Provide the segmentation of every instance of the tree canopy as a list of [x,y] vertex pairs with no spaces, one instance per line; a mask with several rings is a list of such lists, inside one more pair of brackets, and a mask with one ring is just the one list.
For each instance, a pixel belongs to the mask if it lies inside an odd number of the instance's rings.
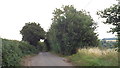
[[48,39],[52,49],[53,50],[56,52],[66,55],[70,55],[76,53],[78,48],[80,48],[90,46],[96,46],[98,45],[97,34],[93,31],[96,29],[96,25],[90,15],[85,11],[78,11],[71,5],[72,6],[67,5],[69,6],[62,6],[61,10],[56,8],[53,13],[54,17],[53,16],[52,21],[53,21],[51,27],[48,32]]
[[115,26],[115,28],[112,28],[111,32],[116,32],[120,31],[119,27],[120,25],[119,21],[120,23],[120,7],[117,3],[115,6],[115,4],[109,8],[107,8],[102,11],[97,12],[97,14],[101,16],[101,18],[106,18],[106,21],[102,23],[109,24],[111,24]]
[[[103,10],[104,11],[99,11],[96,13],[100,16],[102,17],[100,18],[106,18],[106,21],[102,23],[109,24],[111,24],[116,27],[110,29],[113,29],[109,31],[115,33],[113,32],[117,32],[118,38],[119,45],[118,43],[119,46],[120,44],[120,4],[115,4],[111,6],[110,7]],[[118,2],[120,3],[119,0]]]
[[41,40],[39,39],[44,39],[45,37],[45,30],[44,32],[43,28],[41,28],[40,24],[36,24],[35,22],[29,22],[28,24],[27,22],[20,32],[22,35],[22,40],[25,41],[29,42],[31,45],[37,45],[37,42]]

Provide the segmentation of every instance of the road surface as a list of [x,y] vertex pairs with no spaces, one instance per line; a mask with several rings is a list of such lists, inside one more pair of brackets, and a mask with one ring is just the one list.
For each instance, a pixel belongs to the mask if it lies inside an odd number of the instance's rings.
[[72,66],[72,64],[67,62],[66,60],[65,62],[66,59],[55,55],[48,52],[40,52],[38,55],[30,58],[26,61],[24,62],[28,63],[24,65],[27,66]]

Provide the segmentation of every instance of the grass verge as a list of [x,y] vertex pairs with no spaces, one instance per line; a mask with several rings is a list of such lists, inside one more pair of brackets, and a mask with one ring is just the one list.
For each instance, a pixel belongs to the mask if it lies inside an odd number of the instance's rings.
[[118,52],[113,49],[106,49],[102,50],[98,48],[90,48],[86,49],[79,49],[77,54],[71,55],[73,56],[68,56],[67,58],[76,66],[118,66]]

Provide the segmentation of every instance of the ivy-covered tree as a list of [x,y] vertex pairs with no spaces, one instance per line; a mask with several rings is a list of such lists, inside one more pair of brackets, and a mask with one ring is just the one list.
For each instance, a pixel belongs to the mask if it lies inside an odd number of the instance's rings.
[[118,45],[120,45],[120,3],[118,0],[119,3],[117,4],[112,5],[111,7],[107,8],[102,11],[98,11],[97,13],[100,17],[101,15],[101,18],[106,18],[106,21],[102,23],[108,24],[111,24],[116,27],[112,28],[111,28],[110,32],[114,32],[113,33],[117,32],[118,38]]
[[76,53],[78,48],[81,48],[89,46],[97,46],[98,44],[97,35],[98,34],[94,33],[94,30],[96,29],[96,25],[91,17],[87,12],[83,11],[77,11],[72,5],[70,6],[64,6],[60,9],[55,9],[53,13],[54,16],[52,20],[53,22],[50,29],[49,30],[48,35],[48,39],[52,49],[53,50],[56,52],[60,53],[64,55],[70,55]]
[[20,32],[22,35],[22,40],[25,41],[29,42],[30,44],[36,46],[39,40],[40,42],[40,39],[44,39],[45,37],[45,30],[44,32],[43,28],[41,28],[40,24],[36,24],[35,22],[29,22],[28,24],[27,22]]

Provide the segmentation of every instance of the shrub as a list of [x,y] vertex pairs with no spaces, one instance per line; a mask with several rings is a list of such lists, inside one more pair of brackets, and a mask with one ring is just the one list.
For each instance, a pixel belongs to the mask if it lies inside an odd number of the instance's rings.
[[19,42],[19,47],[22,51],[22,53],[26,55],[27,54],[38,53],[39,51],[39,50],[35,48],[37,47],[32,46],[26,42],[22,41]]
[[41,51],[48,51],[47,47],[45,43],[46,42],[41,42],[39,41],[37,46],[37,50],[38,49]]
[[38,51],[35,47],[31,45],[26,42],[13,40],[2,39],[2,66],[20,66],[20,62],[22,57],[29,54],[37,53]]
[[17,65],[15,66],[19,65],[20,59],[22,56],[23,55],[21,49],[17,46],[19,46],[17,41],[10,41],[5,39],[3,40],[2,41],[2,51],[3,49],[2,54],[2,66],[14,66]]
[[53,13],[54,15],[53,20],[52,18],[53,23],[52,23],[51,27],[48,32],[48,40],[50,44],[52,50],[58,53],[60,53],[64,55],[71,55],[75,53],[76,53],[78,48],[81,47],[81,48],[89,46],[93,47],[98,45],[98,40],[97,35],[94,31],[96,28],[96,24],[91,17],[86,11],[78,11],[72,6],[64,6],[60,9],[55,9]]

